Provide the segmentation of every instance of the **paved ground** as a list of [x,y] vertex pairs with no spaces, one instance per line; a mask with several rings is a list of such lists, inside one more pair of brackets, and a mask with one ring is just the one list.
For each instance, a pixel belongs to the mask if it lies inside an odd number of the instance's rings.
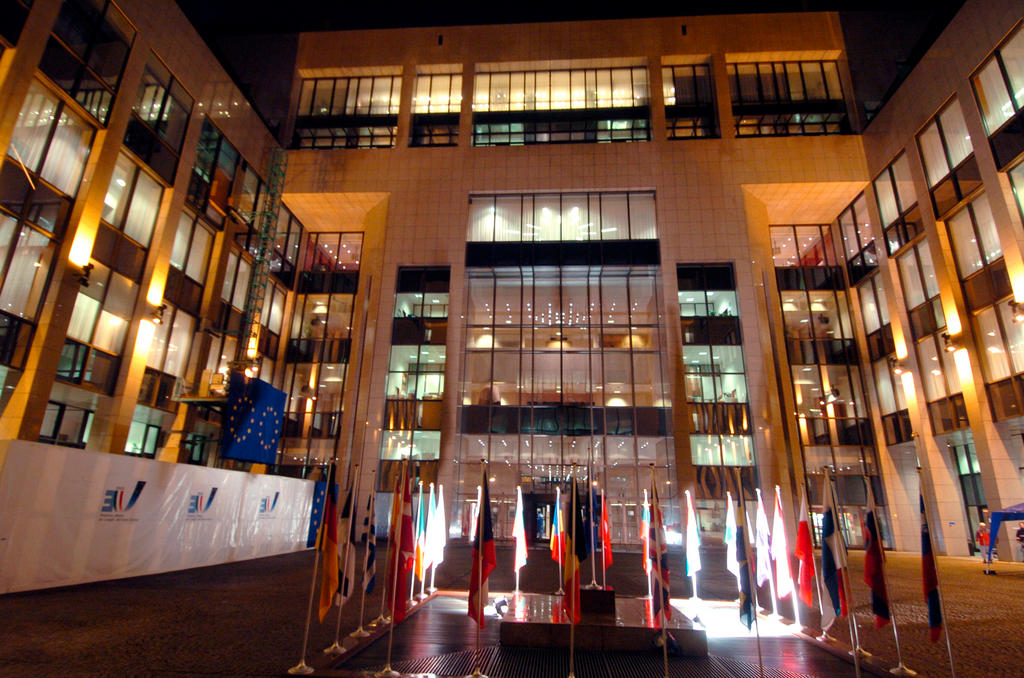
[[[222,566],[60,589],[0,596],[0,676],[276,676],[299,661],[314,556],[310,551]],[[939,567],[945,590],[958,676],[1021,676],[1021,627],[1024,622],[1024,565],[999,564],[999,576],[985,577],[979,560],[940,558]],[[890,578],[906,664],[931,676],[950,675],[944,645],[927,643],[918,559],[910,554],[892,554],[890,558]],[[860,579],[860,559],[853,553],[856,609],[864,648],[895,664],[891,631],[870,628],[866,593]],[[638,554],[618,554],[607,578],[621,596],[646,594]],[[732,599],[731,575],[720,566],[722,552],[707,548],[700,586],[702,598]],[[534,550],[522,575],[521,587],[528,591],[554,591],[557,579],[556,567],[544,550]],[[463,545],[450,548],[436,581],[439,588],[465,589],[469,570],[469,550]],[[307,663],[326,666],[321,652],[334,638],[334,615],[323,625],[312,622]],[[512,590],[511,549],[500,547],[499,567],[491,577],[491,591]],[[725,604],[706,608],[703,615],[713,638],[734,614]],[[730,630],[721,635],[724,646],[749,658],[753,644]],[[673,597],[689,597],[688,583],[673,566]],[[342,617],[343,634],[357,625],[358,604],[350,604]],[[379,597],[367,599],[367,621],[379,612]],[[766,651],[782,655],[791,651],[769,639]],[[814,675],[837,675],[843,673],[830,668]],[[800,651],[812,661],[823,655]],[[842,638],[847,627],[839,627],[834,634]],[[764,623],[761,630],[771,633],[771,623]]]

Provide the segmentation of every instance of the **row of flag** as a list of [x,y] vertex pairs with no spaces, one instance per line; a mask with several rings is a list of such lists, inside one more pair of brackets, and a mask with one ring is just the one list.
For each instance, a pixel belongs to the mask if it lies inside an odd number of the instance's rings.
[[[428,501],[425,509],[421,481],[415,527],[413,521],[412,479],[406,462],[397,480],[392,499],[391,519],[388,534],[389,553],[386,585],[385,604],[396,622],[404,618],[415,578],[424,585],[428,571],[433,572],[444,560],[447,532],[442,485],[438,485],[435,499],[434,483],[430,483]],[[327,492],[317,548],[323,553],[324,566],[322,570],[319,603],[319,618],[322,623],[333,605],[342,606],[358,590],[356,578],[356,552],[359,541],[366,544],[361,575],[362,591],[368,594],[374,590],[376,582],[375,492],[370,491],[361,521],[356,510],[357,488],[349,487],[339,520],[338,505],[338,486],[335,480],[335,464],[331,464],[327,481]],[[346,535],[346,541],[339,544],[339,535]]]
[[[818,571],[821,578],[821,628],[827,630],[837,618],[849,616],[849,564],[846,545],[840,527],[835,491],[830,474],[826,474],[822,494],[824,503],[821,522],[821,547],[820,570],[816,571],[806,495],[802,497],[793,554],[798,562],[797,576],[794,582],[779,488],[775,491],[775,514],[771,529],[761,496],[757,491],[755,527],[756,560],[754,574],[758,586],[769,585],[776,601],[794,594],[808,607],[813,607]],[[751,587],[749,544],[745,525],[746,512],[742,505],[734,509],[731,493],[727,493],[725,540],[727,547],[727,567],[736,576],[740,598],[740,619],[749,629],[754,619],[754,598]],[[870,591],[870,601],[876,628],[881,628],[893,621],[885,577],[885,561],[873,493],[868,485],[869,503],[864,526],[865,556],[863,579]],[[928,612],[929,636],[934,643],[941,636],[943,625],[937,574],[923,498],[920,505],[923,590]],[[700,569],[699,551],[687,544],[687,575]],[[688,496],[687,540],[697,542],[692,535],[698,533]]]

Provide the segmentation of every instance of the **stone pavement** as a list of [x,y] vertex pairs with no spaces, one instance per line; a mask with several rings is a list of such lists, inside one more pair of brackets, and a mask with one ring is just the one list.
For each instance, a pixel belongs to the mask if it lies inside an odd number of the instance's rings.
[[[314,552],[304,552],[187,571],[57,589],[0,596],[0,675],[11,678],[34,676],[278,676],[299,660],[310,586]],[[1024,564],[998,564],[998,576],[985,576],[979,559],[939,558],[939,569],[946,595],[958,676],[1021,676],[1021,629],[1024,624]],[[928,644],[918,558],[913,554],[889,554],[890,578],[906,664],[930,676],[950,675],[944,644]],[[884,658],[883,664],[896,663],[891,630],[871,628],[860,553],[852,553],[854,606],[862,630],[862,646]],[[724,549],[708,546],[699,584],[702,597],[729,601],[735,597],[733,576],[724,569]],[[637,553],[617,553],[607,579],[620,595],[638,596],[647,593]],[[528,591],[553,591],[557,586],[557,568],[545,549],[532,549],[521,578],[521,587]],[[469,548],[464,544],[451,545],[435,582],[440,589],[466,589],[470,564]],[[320,651],[334,640],[335,612],[324,623],[312,622],[307,663],[323,668],[328,663]],[[492,592],[513,589],[511,546],[498,547],[499,566],[490,578]],[[720,639],[730,652],[756,662],[756,646],[736,635]],[[681,574],[681,557],[672,556],[673,598],[688,598],[689,583]],[[343,635],[357,626],[358,599],[345,607],[341,626]],[[725,602],[706,611],[709,625],[718,613],[726,620],[735,614]],[[379,591],[367,599],[367,621],[379,612]],[[792,652],[773,639],[765,641],[765,652],[780,654]],[[853,675],[833,667],[813,675]],[[847,627],[841,625],[834,633],[841,638]]]

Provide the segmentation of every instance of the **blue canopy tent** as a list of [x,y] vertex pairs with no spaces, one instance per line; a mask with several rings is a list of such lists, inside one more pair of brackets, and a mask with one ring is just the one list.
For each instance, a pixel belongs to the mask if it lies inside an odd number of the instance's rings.
[[997,542],[1000,527],[1002,522],[1016,520],[1024,520],[1024,503],[1004,508],[990,513],[990,541],[986,557],[987,562],[991,564],[992,554]]

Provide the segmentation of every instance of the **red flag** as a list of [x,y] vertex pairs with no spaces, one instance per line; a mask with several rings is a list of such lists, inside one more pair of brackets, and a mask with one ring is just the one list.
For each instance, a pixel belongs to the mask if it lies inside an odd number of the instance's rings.
[[610,529],[610,525],[608,517],[606,500],[604,492],[602,490],[601,501],[601,512],[600,533],[603,564],[604,570],[611,566],[613,561]]
[[473,543],[471,577],[469,595],[468,613],[482,628],[485,622],[483,611],[488,596],[487,578],[496,565],[496,557],[489,495],[488,480],[486,476],[486,466],[482,471],[482,479],[481,504],[479,512],[479,523],[476,533],[476,538]]
[[650,561],[650,507],[647,497],[647,490],[644,488],[644,499],[642,508],[640,534],[642,546],[643,569],[646,575],[650,575],[651,570]]
[[326,485],[326,495],[323,515],[318,542],[318,550],[323,553],[319,605],[319,621],[323,622],[332,605],[334,597],[338,590],[339,577],[338,564],[338,489],[335,475],[336,465],[333,460],[330,465]]
[[813,607],[815,579],[816,575],[815,569],[813,545],[808,520],[808,507],[806,493],[803,493],[795,545],[795,554],[799,561],[798,582],[798,596],[808,607]]
[[412,570],[415,552],[412,517],[411,479],[408,474],[408,462],[403,465],[402,473],[396,484],[389,538],[390,558],[388,572],[388,581],[390,588],[387,594],[387,604],[392,616],[392,621],[397,624],[405,618],[408,594],[409,574]]

